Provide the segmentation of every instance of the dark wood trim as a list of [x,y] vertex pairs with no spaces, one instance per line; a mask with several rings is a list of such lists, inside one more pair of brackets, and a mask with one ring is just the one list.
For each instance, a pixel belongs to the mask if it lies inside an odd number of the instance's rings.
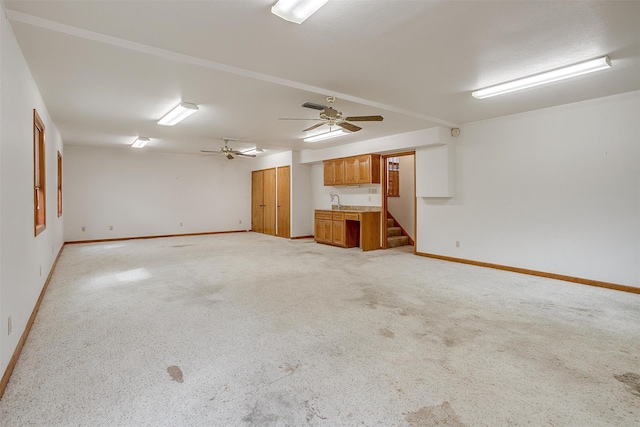
[[640,287],[636,287],[582,278],[521,268],[502,265],[471,260],[426,253],[419,252],[415,252],[416,255],[431,258],[449,261],[502,270],[531,275],[560,280],[582,284],[592,286],[599,287],[631,293],[640,294]]
[[394,224],[398,224],[396,226],[400,227],[401,229],[401,234],[404,236],[408,237],[409,243],[410,245],[414,246],[415,244],[414,240],[410,237],[406,231],[390,212],[387,212],[387,218],[393,219],[394,220]]
[[[33,109],[33,138],[34,180],[34,236],[41,234],[46,228],[46,192],[47,188],[46,177],[46,153],[45,126],[36,109]],[[40,210],[36,207],[42,203],[42,209]]]
[[17,363],[22,350],[27,339],[34,322],[41,303],[59,259],[64,248],[64,244],[63,244],[56,257],[45,282],[23,333],[18,343],[11,359],[0,382],[0,399],[2,398],[14,369]]
[[57,198],[56,196],[57,202],[57,216],[60,217],[62,216],[62,156],[59,150],[57,153]]
[[312,235],[303,235],[301,236],[296,236],[289,238],[292,240],[303,239],[310,238],[314,238],[314,236]]
[[107,242],[120,241],[133,240],[152,239],[157,238],[176,237],[193,236],[206,235],[223,234],[236,233],[247,232],[251,230],[231,230],[229,231],[206,232],[194,233],[174,234],[130,237],[88,240],[74,241],[65,242],[65,244],[72,244],[95,243]]

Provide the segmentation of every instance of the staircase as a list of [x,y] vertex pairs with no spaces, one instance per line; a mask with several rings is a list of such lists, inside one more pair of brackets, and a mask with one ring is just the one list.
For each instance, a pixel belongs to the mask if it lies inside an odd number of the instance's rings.
[[387,218],[387,244],[388,248],[393,248],[401,246],[409,245],[409,240],[408,236],[402,234],[402,228],[396,225],[394,218]]

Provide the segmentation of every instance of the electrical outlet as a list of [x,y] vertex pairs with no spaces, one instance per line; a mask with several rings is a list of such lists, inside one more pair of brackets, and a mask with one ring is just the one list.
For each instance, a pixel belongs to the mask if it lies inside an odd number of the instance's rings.
[[39,274],[41,278],[42,275],[42,269],[40,265],[39,270]]
[[84,225],[81,229],[82,232],[86,231],[86,227]]
[[112,231],[113,230],[113,226],[109,226],[109,230]]
[[460,246],[460,241],[456,241],[455,244],[458,249]]
[[239,224],[242,224],[242,220],[239,220]]
[[12,318],[10,315],[8,318],[8,335],[10,335],[12,331]]
[[183,222],[181,222],[179,224],[181,228],[183,226]]

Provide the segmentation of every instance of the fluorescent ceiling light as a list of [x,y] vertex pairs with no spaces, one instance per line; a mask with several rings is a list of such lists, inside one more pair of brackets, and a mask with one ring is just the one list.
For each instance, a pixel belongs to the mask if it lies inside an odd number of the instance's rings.
[[131,146],[131,147],[136,148],[142,148],[147,145],[150,141],[150,138],[144,137],[138,137]]
[[327,0],[278,0],[271,10],[272,13],[285,20],[299,24],[303,22],[325,4],[329,1]]
[[198,106],[190,103],[182,102],[172,110],[160,119],[157,123],[164,126],[172,126],[178,123],[199,110]]
[[337,137],[346,135],[352,132],[348,132],[341,128],[337,130],[331,131],[309,137],[303,139],[304,142],[316,142]]
[[252,148],[241,152],[244,154],[251,155],[253,155],[265,152],[264,151],[262,148],[255,147],[257,148]]
[[607,56],[584,62],[542,73],[505,83],[500,84],[490,87],[472,92],[472,96],[478,99],[482,99],[544,84],[553,82],[605,69],[611,68],[611,63],[608,55]]

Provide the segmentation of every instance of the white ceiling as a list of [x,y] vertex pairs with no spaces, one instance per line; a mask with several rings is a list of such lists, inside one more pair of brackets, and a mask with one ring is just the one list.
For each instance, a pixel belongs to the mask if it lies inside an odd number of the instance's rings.
[[[51,115],[67,145],[128,147],[138,135],[153,138],[148,150],[191,154],[220,147],[219,137],[230,136],[251,142],[231,144],[238,149],[255,145],[270,150],[322,148],[442,125],[453,127],[464,123],[640,89],[640,1],[364,1],[332,0],[301,25],[287,22],[270,13],[273,0],[182,1],[5,1],[7,15]],[[479,101],[469,95],[474,89],[608,54],[613,64],[612,69],[556,84]],[[281,117],[316,118],[319,112],[299,106],[306,101],[325,104],[324,95],[337,95],[335,107],[347,115],[384,115],[384,122],[361,122],[362,130],[349,136],[315,144],[303,143],[301,130],[315,123],[311,121],[280,121]],[[157,126],[156,121],[180,101],[199,104],[201,111],[173,128]]]

